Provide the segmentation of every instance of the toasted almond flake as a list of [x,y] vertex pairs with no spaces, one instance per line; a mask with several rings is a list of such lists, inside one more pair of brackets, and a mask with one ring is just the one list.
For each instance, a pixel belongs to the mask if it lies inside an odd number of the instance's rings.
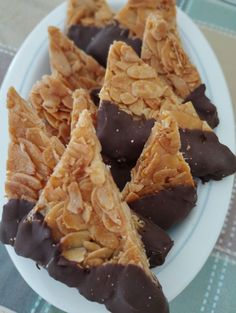
[[66,236],[61,239],[60,244],[62,249],[67,250],[68,250],[81,247],[83,246],[83,242],[85,241],[89,241],[91,237],[88,231],[78,231],[80,232],[75,232],[67,234]]
[[83,205],[83,202],[79,187],[77,183],[75,181],[68,186],[69,200],[69,202],[66,208],[69,211],[76,214],[76,212],[77,214],[79,209],[82,209]]
[[101,248],[95,251],[88,253],[86,260],[94,259],[95,258],[108,259],[112,256],[113,252],[113,250],[109,248],[105,247],[103,248]]
[[62,252],[62,255],[68,260],[73,262],[80,263],[84,261],[86,253],[86,249],[83,247],[79,247],[81,248],[77,248],[68,250]]

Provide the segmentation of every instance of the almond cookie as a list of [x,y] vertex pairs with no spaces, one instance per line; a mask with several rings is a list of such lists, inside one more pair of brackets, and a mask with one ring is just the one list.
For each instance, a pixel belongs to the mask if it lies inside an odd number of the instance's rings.
[[105,304],[108,310],[112,312],[140,313],[147,312],[157,312],[165,313],[169,312],[168,305],[159,283],[149,269],[149,265],[129,208],[122,198],[112,178],[109,170],[102,161],[100,144],[97,138],[90,114],[85,110],[81,115],[66,150],[42,192],[33,210],[20,224],[15,245],[16,252],[32,258],[38,262],[45,265],[50,275],[56,279],[72,287],[78,288],[81,294],[90,300]]
[[173,116],[167,111],[163,111],[160,122],[156,122],[135,167],[131,170],[131,181],[127,183],[122,193],[124,198],[133,210],[142,216],[152,221],[164,229],[167,229],[184,219],[195,205],[197,200],[197,196],[194,182],[189,167],[180,151],[180,136],[177,122]]
[[198,70],[193,64],[185,51],[178,33],[177,29],[170,28],[170,25],[165,20],[163,16],[158,13],[152,13],[148,17],[144,34],[142,50],[141,56],[144,61],[155,69],[158,74],[172,89],[182,100],[182,102],[192,101],[193,104],[201,119],[207,121],[209,125],[213,128],[218,125],[219,121],[216,107],[211,102],[205,94],[206,87],[202,82]]
[[49,177],[64,151],[64,147],[57,137],[49,137],[44,124],[40,119],[37,114],[27,102],[20,97],[14,88],[10,88],[8,92],[7,100],[9,132],[10,136],[10,142],[8,150],[7,171],[7,176],[5,186],[6,195],[9,201],[3,208],[2,220],[0,226],[0,238],[3,243],[13,245],[15,240],[16,235],[19,222],[31,209],[34,202],[38,200],[41,191],[44,187]]

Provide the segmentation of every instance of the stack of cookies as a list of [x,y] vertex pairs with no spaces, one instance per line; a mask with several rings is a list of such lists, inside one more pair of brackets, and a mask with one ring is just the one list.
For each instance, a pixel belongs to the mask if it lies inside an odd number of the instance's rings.
[[10,141],[8,153],[6,191],[8,202],[4,207],[0,229],[0,238],[2,242],[13,246],[17,254],[33,260],[45,268],[53,278],[79,290],[81,294],[89,300],[104,304],[108,310],[114,313],[169,313],[168,303],[160,285],[150,268],[163,264],[174,243],[165,231],[182,222],[197,203],[197,181],[220,180],[236,171],[236,157],[225,145],[221,144],[213,130],[219,123],[216,107],[205,94],[206,88],[197,70],[183,48],[176,21],[176,8],[174,0],[130,0],[116,15],[104,0],[68,0],[66,35],[53,26],[48,28],[51,75],[46,75],[32,87],[27,103],[12,86],[9,90],[7,101]]

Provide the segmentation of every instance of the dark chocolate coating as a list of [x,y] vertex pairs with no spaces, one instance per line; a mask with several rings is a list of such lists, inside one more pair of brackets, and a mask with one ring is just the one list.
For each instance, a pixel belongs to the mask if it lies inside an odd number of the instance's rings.
[[42,214],[35,214],[32,219],[24,219],[20,223],[15,244],[15,249],[18,254],[26,257],[31,258],[41,265],[45,266],[51,276],[55,279],[68,285],[68,286],[78,288],[81,294],[89,300],[98,302],[106,305],[107,309],[114,313],[122,312],[131,313],[157,313],[168,313],[169,311],[167,302],[158,281],[151,278],[139,267],[134,265],[129,265],[125,266],[116,264],[106,264],[101,266],[90,268],[82,268],[60,256],[60,251],[59,247],[53,244],[50,229],[43,220]]
[[2,219],[0,223],[0,241],[5,244],[12,245],[14,245],[15,240],[18,228],[20,222],[31,210],[34,206],[34,203],[25,200],[15,199],[10,199],[6,205],[4,205],[2,215]]
[[192,175],[195,177],[199,177],[204,183],[212,179],[216,180],[220,180],[225,177],[232,174],[236,172],[236,159],[235,155],[231,152],[229,148],[219,142],[217,135],[213,132],[209,131],[196,130],[180,129],[181,143],[181,151],[184,157],[188,163],[191,169]]
[[100,100],[99,95],[101,88],[94,88],[96,89],[92,89],[90,93],[91,98],[95,105],[98,106],[99,106]]
[[86,51],[86,49],[89,44],[98,33],[99,32],[103,29],[95,26],[71,25],[69,29],[67,35],[79,48],[85,51]]
[[150,265],[150,267],[155,267],[164,264],[167,255],[173,246],[173,242],[167,233],[157,225],[155,224],[150,220],[142,217],[141,219],[142,219],[144,223],[144,227],[139,229],[138,231],[142,239]]
[[135,211],[139,215],[151,220],[151,221],[159,226],[163,229],[166,230],[178,223],[182,221],[189,213],[196,204],[197,199],[197,195],[195,187],[190,186],[177,186],[172,188],[166,189],[161,191],[156,194],[146,196],[135,201],[128,203],[131,209]]
[[[102,101],[98,110],[97,123],[97,134],[102,146],[103,154],[113,159],[133,165],[137,161],[148,138],[155,121],[142,119],[136,120],[129,114],[120,109],[114,104],[108,101]],[[219,142],[218,138],[214,132],[198,130],[180,129],[181,145],[181,151],[190,167],[193,176],[200,178],[204,183],[211,179],[219,180],[236,172],[236,158],[229,148]]]
[[152,128],[155,122],[154,120],[150,120],[142,119],[136,120],[129,114],[124,111],[119,109],[116,105],[108,101],[102,101],[100,104],[97,116],[97,135],[101,143],[102,147],[103,154],[107,156],[120,162],[127,162],[128,164],[132,164],[137,161],[150,134]]
[[105,305],[110,312],[115,313],[165,313],[169,312],[168,304],[159,283],[147,275],[140,267],[133,265],[129,265],[125,266],[116,264],[108,264],[88,269],[83,269],[79,267],[74,263],[68,261],[61,257],[59,257],[52,262],[51,262],[48,268],[49,274],[55,279],[65,283],[70,286],[78,288],[80,293],[89,300],[98,302]]
[[108,156],[103,155],[103,159],[104,163],[110,167],[111,173],[115,182],[120,190],[121,192],[125,186],[127,182],[131,180],[131,171],[132,169],[135,165],[135,163],[131,164],[129,164],[125,162],[120,162],[111,158],[107,157]]
[[[4,208],[3,220],[1,222],[1,241],[6,244],[14,245],[17,254],[34,260],[38,263],[45,266],[52,258],[56,248],[51,238],[51,231],[43,221],[42,215],[38,214],[34,215],[32,220],[27,220],[27,215],[35,203],[31,203],[24,200],[13,200],[12,198]],[[152,267],[163,264],[167,255],[173,244],[168,234],[150,221],[146,220],[145,227],[138,229],[144,243],[148,258],[151,260],[151,265]],[[16,240],[11,240],[12,236],[16,237]]]
[[201,85],[197,87],[194,91],[190,93],[184,101],[184,103],[190,101],[191,101],[195,108],[198,114],[201,119],[207,121],[211,128],[215,128],[219,123],[219,120],[216,106],[215,106],[205,94],[206,88],[205,84],[201,84]]
[[32,219],[28,219],[28,217],[24,218],[19,225],[14,247],[16,253],[21,256],[32,259],[41,265],[46,266],[54,256],[56,250],[56,246],[53,242],[50,229],[43,220],[43,216],[39,213],[33,215]]
[[110,47],[114,41],[122,41],[126,43],[132,47],[140,57],[142,43],[141,39],[132,37],[130,35],[130,31],[127,29],[120,26],[118,22],[114,22],[114,23],[107,26],[101,29],[89,44],[86,49],[87,53],[95,58],[102,66],[106,67],[108,54]]

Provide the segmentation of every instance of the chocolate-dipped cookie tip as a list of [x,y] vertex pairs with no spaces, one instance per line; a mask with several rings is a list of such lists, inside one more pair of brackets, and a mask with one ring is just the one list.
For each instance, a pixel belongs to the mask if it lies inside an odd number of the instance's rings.
[[219,119],[216,107],[206,95],[206,88],[205,84],[202,84],[199,86],[194,90],[185,98],[184,103],[191,101],[198,114],[200,118],[208,123],[211,128],[215,128],[219,123]]
[[[109,170],[102,161],[100,144],[97,138],[90,113],[85,109],[80,115],[76,127],[73,129],[71,139],[62,157],[48,181],[32,211],[20,223],[15,244],[15,250],[20,255],[31,258],[45,267],[54,278],[79,289],[80,293],[90,300],[105,304],[113,312],[141,312],[147,308],[151,312],[158,309],[164,312],[168,305],[158,282],[149,269],[149,264],[135,223],[129,208],[122,198],[112,178]],[[136,283],[135,290],[126,287],[135,279]],[[139,292],[142,300],[138,305],[136,297]],[[141,288],[146,288],[140,294]]]
[[12,245],[14,245],[18,229],[19,224],[24,217],[28,214],[35,204],[26,200],[18,199],[11,199],[4,205],[3,209],[2,216],[0,224],[0,241],[5,244]]
[[168,111],[163,111],[160,117],[160,122],[156,122],[140,156],[135,166],[131,172],[131,181],[127,183],[123,191],[124,198],[136,213],[144,217],[149,219],[165,230],[182,221],[188,214],[195,205],[197,199],[195,185],[188,165],[180,152],[180,136],[177,122]]
[[15,252],[19,255],[34,260],[38,264],[46,267],[53,258],[56,251],[56,245],[55,245],[51,234],[51,230],[44,221],[43,217],[40,213],[36,213],[32,211],[26,217],[22,219],[19,225],[17,234],[14,246]]

